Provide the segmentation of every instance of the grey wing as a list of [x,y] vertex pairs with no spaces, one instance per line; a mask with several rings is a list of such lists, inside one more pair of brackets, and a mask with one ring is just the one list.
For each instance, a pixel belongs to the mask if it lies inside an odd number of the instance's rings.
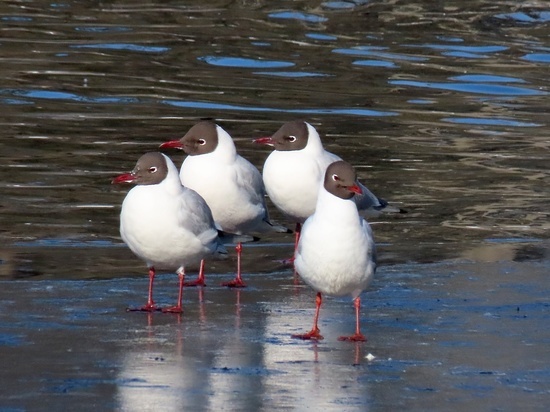
[[367,187],[360,183],[359,184],[363,194],[354,196],[355,203],[360,211],[379,211],[386,207],[388,203],[384,199],[379,198],[370,191]]
[[370,191],[367,187],[360,183],[359,184],[362,191],[362,195],[358,195],[354,196],[354,200],[361,215],[366,216],[376,216],[380,214],[380,212],[397,213],[407,213],[407,211],[395,206],[389,205],[387,201],[383,199],[378,197]]
[[376,269],[377,263],[377,258],[376,247],[373,233],[372,229],[366,220],[363,219],[362,222],[363,229],[367,236],[368,242],[368,252],[370,256],[370,259],[373,265],[373,273]]
[[238,156],[236,162],[236,171],[237,183],[248,195],[252,203],[257,204],[265,204],[265,188],[261,174],[255,166],[247,160],[240,156]]
[[215,241],[218,235],[218,231],[210,209],[203,198],[198,193],[191,189],[184,187],[182,195],[180,195],[180,205],[178,218],[180,224],[199,238],[204,245],[208,244]]
[[237,179],[238,185],[242,188],[244,193],[248,196],[248,200],[259,209],[263,210],[263,220],[265,223],[265,230],[267,230],[284,233],[291,233],[292,231],[283,226],[274,224],[270,222],[268,210],[265,197],[266,197],[266,192],[262,176],[258,169],[247,160],[239,156],[237,159]]

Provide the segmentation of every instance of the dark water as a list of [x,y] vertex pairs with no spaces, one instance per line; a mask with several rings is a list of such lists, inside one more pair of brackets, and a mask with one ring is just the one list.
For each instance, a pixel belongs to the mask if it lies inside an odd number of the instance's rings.
[[[468,399],[458,407],[504,410],[516,404],[537,410],[548,398],[549,371],[548,336],[536,335],[548,325],[549,134],[548,117],[550,46],[550,10],[546,2],[424,1],[261,2],[99,1],[4,1],[0,5],[0,150],[0,274],[4,280],[0,296],[6,308],[1,328],[8,330],[0,343],[36,363],[40,382],[55,379],[48,389],[73,385],[75,367],[86,385],[70,392],[69,402],[102,393],[87,378],[118,388],[149,386],[136,359],[159,366],[170,363],[150,361],[147,341],[113,343],[119,331],[124,341],[132,331],[152,333],[153,345],[168,345],[168,352],[158,354],[205,369],[198,379],[210,400],[206,409],[218,410],[226,399],[207,389],[209,380],[253,382],[256,371],[266,383],[253,390],[264,397],[226,409],[302,409],[295,403],[307,398],[311,405],[356,410],[388,408],[449,409],[457,399]],[[189,330],[160,317],[161,326],[124,324],[139,321],[123,313],[124,304],[110,291],[110,282],[130,288],[139,297],[145,292],[144,267],[121,243],[118,233],[118,208],[127,190],[110,187],[112,176],[130,170],[141,153],[156,149],[161,142],[183,135],[199,118],[215,118],[235,139],[240,153],[260,168],[269,152],[252,144],[251,139],[272,134],[285,121],[301,117],[317,127],[327,148],[354,164],[362,180],[380,196],[410,212],[403,215],[385,215],[371,220],[380,251],[379,278],[369,293],[382,300],[366,311],[365,320],[374,319],[367,346],[357,349],[406,363],[375,362],[354,370],[355,356],[338,343],[298,346],[285,338],[309,321],[310,311],[289,314],[288,322],[228,340],[249,345],[253,354],[263,353],[251,372],[246,362],[217,363],[174,349],[178,332],[188,340]],[[52,378],[42,357],[18,351],[42,344],[49,348],[56,335],[29,339],[42,324],[19,320],[8,308],[28,309],[30,318],[40,316],[40,308],[24,302],[44,288],[99,288],[100,303],[83,296],[84,332],[102,341],[102,333],[90,333],[111,317],[118,318],[104,348],[82,358],[74,356]],[[273,234],[247,250],[244,263],[252,276],[259,275],[255,289],[241,292],[252,300],[252,310],[300,311],[311,307],[309,291],[306,299],[263,297],[264,290],[275,290],[278,280],[292,290],[290,272],[274,260],[288,256],[293,238]],[[483,366],[483,357],[504,340],[511,344],[500,355],[512,365],[517,347],[486,324],[495,319],[516,328],[514,310],[521,305],[537,313],[526,328],[518,357],[526,367]],[[431,337],[451,324],[464,326],[464,335],[427,349],[422,338],[403,353],[407,325],[394,330],[380,319],[404,316],[408,314],[411,335],[429,326]],[[327,403],[305,397],[291,384],[278,386],[279,374],[297,373],[296,369],[326,390]],[[19,385],[8,387],[6,410],[35,409],[35,404],[21,401],[26,393]],[[327,312],[331,320],[352,322],[348,300],[333,302]],[[66,319],[51,327],[77,340],[79,319]],[[335,390],[329,375],[340,364],[354,373]],[[455,294],[458,281],[464,294],[443,309],[430,299]],[[229,277],[234,261],[211,264],[213,276]],[[401,385],[411,361],[427,374]],[[110,394],[105,409],[137,410]],[[490,402],[510,388],[506,385],[518,385],[507,402]],[[131,360],[112,355],[97,369],[113,344]],[[233,293],[224,297],[221,289],[215,298],[233,308]],[[58,303],[71,308],[74,302],[60,292]],[[57,398],[38,384],[28,390]],[[470,310],[483,316],[474,328]],[[208,353],[235,354],[233,350],[216,348]],[[123,377],[104,377],[105,370],[115,370]],[[192,311],[182,322],[199,322]],[[15,278],[33,278],[39,282],[11,282]],[[265,360],[266,345],[272,353],[272,364]],[[283,224],[285,219],[272,209],[272,216]],[[511,266],[519,278],[505,276]],[[194,407],[202,402],[200,396],[186,406]],[[183,155],[170,153],[179,166]],[[353,394],[348,404],[336,399]],[[496,300],[492,291],[508,291]],[[474,299],[472,309],[460,299]],[[393,306],[394,294],[403,300]],[[460,362],[472,354],[474,362]],[[98,325],[85,324],[99,317]],[[31,378],[20,378],[23,387]],[[441,360],[454,358],[450,366]]]

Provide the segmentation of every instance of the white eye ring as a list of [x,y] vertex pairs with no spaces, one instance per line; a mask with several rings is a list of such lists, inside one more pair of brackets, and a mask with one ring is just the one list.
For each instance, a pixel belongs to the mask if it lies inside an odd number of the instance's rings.
[[334,174],[331,176],[334,181],[336,181],[340,180],[340,179],[337,174]]
[[157,167],[153,166],[149,168],[149,172],[152,173],[156,173],[158,169]]
[[198,143],[201,145],[205,145],[206,144],[206,140],[204,139],[198,139]]
[[295,136],[291,135],[288,136],[288,141],[290,141],[292,143],[296,141],[297,140]]

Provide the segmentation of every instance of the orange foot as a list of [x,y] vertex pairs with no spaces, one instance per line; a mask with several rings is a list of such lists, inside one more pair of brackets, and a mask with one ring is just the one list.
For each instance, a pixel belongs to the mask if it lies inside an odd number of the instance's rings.
[[151,312],[160,311],[161,309],[154,304],[147,304],[143,306],[138,308],[126,308],[126,311],[129,312],[138,311],[147,312]]
[[346,341],[361,342],[365,342],[368,340],[367,339],[364,335],[360,333],[357,333],[351,336],[342,336],[337,339],[340,341]]
[[184,286],[191,287],[195,287],[202,286],[202,287],[206,286],[204,279],[201,279],[197,278],[196,280],[187,282],[184,283]]
[[177,306],[166,307],[168,308],[162,308],[162,312],[165,313],[169,313],[182,314],[183,312],[183,310],[181,306],[175,305]]
[[320,340],[324,339],[322,335],[320,335],[320,330],[318,329],[313,329],[309,332],[304,334],[296,334],[291,336],[292,338],[306,340]]
[[221,285],[224,286],[232,288],[243,288],[247,286],[241,279],[236,278],[236,279],[233,280],[229,282],[222,283]]

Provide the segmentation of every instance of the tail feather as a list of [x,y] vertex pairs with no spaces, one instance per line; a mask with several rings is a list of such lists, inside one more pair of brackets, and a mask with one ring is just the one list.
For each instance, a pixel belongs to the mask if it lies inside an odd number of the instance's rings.
[[284,226],[277,224],[274,223],[267,220],[265,222],[269,225],[272,231],[279,233],[287,233],[289,234],[294,232],[290,229]]
[[255,242],[260,240],[260,238],[255,236],[234,234],[222,231],[223,230],[218,230],[218,236],[222,244],[239,243],[246,243]]

